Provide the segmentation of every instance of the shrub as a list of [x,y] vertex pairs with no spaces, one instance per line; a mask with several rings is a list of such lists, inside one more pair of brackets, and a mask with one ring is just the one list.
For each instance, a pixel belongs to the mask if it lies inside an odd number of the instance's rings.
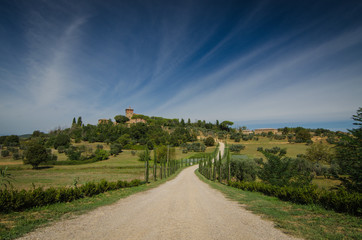
[[109,182],[105,180],[101,180],[99,183],[89,182],[85,184],[80,187],[70,187],[50,188],[45,190],[42,188],[35,188],[31,190],[23,190],[19,191],[14,189],[8,190],[9,189],[0,190],[0,212],[18,211],[35,207],[43,206],[59,202],[69,202],[81,198],[93,196],[107,191],[112,190],[128,187],[132,187],[137,186],[143,183],[137,179],[130,182],[125,181]]
[[233,187],[248,191],[252,191],[264,193],[265,195],[274,196],[284,201],[288,201],[293,202],[299,204],[314,204],[319,205],[327,209],[334,210],[338,212],[345,212],[353,215],[362,216],[362,194],[355,192],[348,192],[342,188],[337,191],[333,191],[321,190],[315,186],[311,185],[306,185],[302,187],[298,187],[284,186],[282,187],[260,182],[233,182],[229,181],[229,185]]
[[7,150],[5,149],[1,151],[1,155],[2,157],[6,157],[10,155],[10,152]]
[[237,156],[233,156],[230,162],[230,167],[231,177],[235,177],[237,180],[242,181],[255,181],[258,170],[258,167],[255,161],[251,160],[247,158],[246,159],[234,158]]
[[204,144],[207,146],[214,146],[215,145],[215,141],[214,138],[210,137],[209,137],[204,140]]
[[111,144],[110,149],[110,154],[113,155],[117,155],[122,152],[122,146],[119,144]]
[[45,162],[49,160],[49,156],[45,147],[42,145],[38,143],[32,143],[27,150],[25,154],[24,164],[30,164],[33,166],[33,170],[34,169],[38,168],[39,164]]
[[245,146],[240,144],[231,144],[229,148],[231,152],[239,152],[244,149],[245,149]]
[[95,152],[95,156],[94,158],[98,161],[100,161],[108,159],[109,155],[109,152],[105,150],[101,149],[97,149]]

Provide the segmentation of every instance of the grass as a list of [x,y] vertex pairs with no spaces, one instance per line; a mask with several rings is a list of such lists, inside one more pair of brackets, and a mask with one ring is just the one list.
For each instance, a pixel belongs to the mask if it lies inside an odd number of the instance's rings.
[[274,197],[270,197],[256,192],[249,192],[234,188],[208,180],[196,171],[197,176],[203,181],[207,183],[212,187],[220,191],[230,199],[238,202],[243,205],[247,209],[265,218],[274,222],[276,227],[280,229],[287,234],[306,239],[316,240],[319,239],[330,239],[334,240],[351,239],[362,239],[362,219],[357,217],[326,210],[320,207],[312,205],[300,205],[282,201]]
[[258,141],[253,140],[247,141],[245,141],[235,142],[231,140],[227,140],[228,145],[235,144],[241,144],[246,146],[245,149],[240,152],[241,154],[245,154],[249,156],[251,158],[259,158],[263,157],[263,154],[257,151],[257,147],[270,148],[275,147],[286,148],[287,152],[286,156],[291,157],[295,157],[299,154],[305,154],[306,150],[309,147],[304,143],[290,143],[289,144],[287,140],[274,140],[276,139],[270,140],[269,138],[260,136]]
[[179,169],[176,173],[168,178],[131,188],[128,188],[107,192],[93,197],[80,199],[67,203],[60,203],[42,207],[35,208],[21,212],[14,212],[6,214],[0,212],[0,240],[8,240],[17,238],[42,226],[46,226],[53,222],[60,220],[68,219],[73,217],[93,210],[98,207],[108,205],[116,202],[121,199],[142,191],[145,191],[158,186],[163,183],[176,177],[180,173],[182,169]]
[[[0,158],[0,165],[8,166],[8,172],[12,175],[15,180],[12,183],[15,189],[29,189],[33,188],[33,184],[37,187],[42,187],[47,188],[51,186],[57,187],[62,186],[70,186],[74,184],[74,179],[78,179],[78,184],[83,184],[87,182],[94,181],[98,182],[102,179],[109,181],[125,180],[129,181],[135,179],[144,180],[144,162],[139,161],[137,153],[133,155],[130,150],[125,150],[117,156],[111,156],[106,160],[87,164],[77,165],[60,165],[48,166],[44,165],[40,170],[33,170],[30,165],[24,165],[22,160],[12,160],[11,157],[4,158]],[[176,148],[176,158],[178,159],[185,158],[194,154],[193,151],[183,155],[182,149]],[[82,142],[74,145],[85,145],[88,147],[96,148],[100,143],[86,143]],[[58,155],[58,161],[66,160],[65,153],[59,154],[57,150],[52,152]],[[215,149],[211,147],[207,148],[206,152],[211,152]],[[110,149],[106,144],[102,144],[104,149]],[[153,159],[153,150],[150,154]],[[154,164],[151,160],[151,166]]]

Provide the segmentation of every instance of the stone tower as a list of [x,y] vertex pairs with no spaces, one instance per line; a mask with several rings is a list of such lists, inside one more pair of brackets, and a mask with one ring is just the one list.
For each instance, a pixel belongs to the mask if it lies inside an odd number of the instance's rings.
[[130,107],[125,110],[126,112],[126,117],[131,120],[134,114],[134,109],[130,109],[132,108]]

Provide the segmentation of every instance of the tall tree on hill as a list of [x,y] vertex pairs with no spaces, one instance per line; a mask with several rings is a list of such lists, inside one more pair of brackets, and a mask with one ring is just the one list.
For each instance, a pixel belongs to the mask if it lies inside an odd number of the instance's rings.
[[350,135],[344,135],[337,145],[336,150],[336,158],[339,165],[343,174],[348,175],[344,177],[340,177],[342,184],[350,190],[355,191],[362,192],[362,108],[359,108],[356,115],[353,115],[352,119],[355,121],[354,125],[359,127],[348,131],[349,131]]

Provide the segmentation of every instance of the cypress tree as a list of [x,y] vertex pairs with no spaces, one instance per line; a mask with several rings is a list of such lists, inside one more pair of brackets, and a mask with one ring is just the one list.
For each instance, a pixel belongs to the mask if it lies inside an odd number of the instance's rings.
[[227,180],[229,183],[230,179],[230,153],[228,147],[227,149],[227,166],[228,172],[227,177],[228,175]]
[[219,152],[219,164],[218,166],[219,170],[218,168],[219,172],[218,170],[219,174],[219,181],[221,184],[222,180],[222,163],[221,152]]
[[157,175],[156,177],[157,173],[157,156],[156,149],[154,149],[154,165],[153,169],[154,181],[157,181]]
[[147,184],[149,181],[149,151],[147,147],[146,146],[145,155],[144,153],[146,167],[145,172],[145,180]]
[[217,162],[216,157],[212,160],[214,160],[213,163],[213,181],[217,180],[216,179],[216,160]]

